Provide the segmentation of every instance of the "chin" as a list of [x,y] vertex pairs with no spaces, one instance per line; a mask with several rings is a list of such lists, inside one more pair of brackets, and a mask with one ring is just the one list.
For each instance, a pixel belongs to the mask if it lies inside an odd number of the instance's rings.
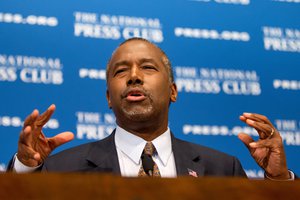
[[126,110],[128,109],[123,109],[123,114],[128,118],[134,121],[146,121],[154,117],[154,111],[152,106],[150,106],[146,108],[144,107],[141,109],[132,109]]

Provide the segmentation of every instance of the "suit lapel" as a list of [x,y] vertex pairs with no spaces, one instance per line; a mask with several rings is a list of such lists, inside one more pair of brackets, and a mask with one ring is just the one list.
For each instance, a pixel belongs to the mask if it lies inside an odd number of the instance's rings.
[[120,170],[117,152],[116,149],[114,137],[115,135],[115,129],[111,134],[111,135],[106,138],[105,139],[95,143],[89,152],[86,159],[90,164],[93,168],[88,170],[90,171],[101,172],[109,172],[120,175]]
[[[121,175],[119,163],[114,139],[115,133],[115,129],[108,137],[103,140],[94,143],[91,149],[88,154],[86,159],[90,164],[91,168],[87,169],[87,171],[102,172],[110,172],[119,175]],[[198,177],[204,175],[205,168],[201,162],[201,158],[199,154],[197,154],[190,145],[186,142],[178,139],[171,133],[172,148],[174,155],[175,163],[178,176],[184,176],[189,175],[189,171],[196,172]]]
[[201,158],[199,154],[197,152],[193,151],[193,148],[186,142],[175,138],[173,134],[171,134],[172,146],[172,150],[173,150],[177,174],[179,176],[192,175],[188,172],[196,172],[197,177],[202,176],[204,176],[205,167],[204,166],[201,162]]

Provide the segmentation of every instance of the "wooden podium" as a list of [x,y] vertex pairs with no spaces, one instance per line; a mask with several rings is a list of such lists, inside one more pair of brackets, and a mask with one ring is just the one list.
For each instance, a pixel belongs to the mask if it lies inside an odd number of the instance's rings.
[[274,200],[283,199],[287,200],[300,199],[300,181],[283,182],[241,179],[243,178],[222,178],[206,177],[202,178],[184,177],[180,177],[175,179],[147,178],[124,178],[107,174],[57,174],[45,173],[19,174],[7,173],[5,174],[0,174],[0,199],[88,199],[129,199],[133,200],[152,199],[204,199],[211,200],[216,199],[220,200],[225,199],[231,199],[268,200],[266,199]]

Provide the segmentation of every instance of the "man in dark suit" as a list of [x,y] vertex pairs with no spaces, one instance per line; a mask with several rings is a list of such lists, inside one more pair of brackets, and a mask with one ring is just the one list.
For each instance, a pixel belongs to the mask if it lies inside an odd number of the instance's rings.
[[[87,171],[111,172],[124,176],[133,176],[156,175],[164,177],[174,177],[182,175],[203,176],[247,176],[236,158],[214,150],[177,139],[173,135],[168,127],[168,116],[170,104],[176,101],[177,95],[177,90],[173,77],[171,66],[167,56],[160,48],[146,40],[138,38],[133,38],[124,42],[114,51],[107,67],[107,99],[109,107],[115,112],[117,127],[112,134],[103,140],[78,146],[49,157],[50,153],[57,147],[73,139],[73,134],[69,132],[61,133],[51,138],[46,138],[42,132],[42,128],[47,123],[56,108],[52,104],[45,113],[40,115],[36,109],[25,120],[18,144],[18,152],[10,167],[16,172],[40,170],[67,172]],[[256,161],[265,171],[266,176],[271,179],[284,180],[290,179],[292,174],[288,171],[281,137],[279,133],[266,117],[258,114],[244,113],[240,118],[243,122],[256,129],[260,137],[259,141],[255,141],[245,133],[240,133],[239,137],[245,144]],[[150,162],[150,169],[145,165]]]
[[[65,151],[50,157],[46,160],[42,170],[52,171],[65,172],[79,171],[84,172],[88,171],[97,172],[112,172],[116,174],[121,174],[116,148],[114,141],[115,131],[109,136],[103,140],[79,146]],[[246,176],[239,162],[236,158],[208,148],[180,140],[172,136],[171,138],[173,151],[175,159],[176,171],[177,176],[188,175],[190,170],[194,171],[199,176]]]

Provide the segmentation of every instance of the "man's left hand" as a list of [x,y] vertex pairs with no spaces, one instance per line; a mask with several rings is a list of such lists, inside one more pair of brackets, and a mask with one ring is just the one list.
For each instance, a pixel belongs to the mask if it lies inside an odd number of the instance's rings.
[[290,179],[290,175],[287,167],[286,160],[286,156],[284,151],[283,142],[280,134],[269,120],[268,118],[264,116],[259,114],[249,113],[244,113],[240,116],[240,120],[244,122],[251,127],[255,128],[259,136],[259,140],[255,141],[248,135],[244,133],[239,133],[238,137],[246,146],[249,149],[250,153],[260,167],[264,169],[267,176],[269,178],[277,180],[285,180]]

